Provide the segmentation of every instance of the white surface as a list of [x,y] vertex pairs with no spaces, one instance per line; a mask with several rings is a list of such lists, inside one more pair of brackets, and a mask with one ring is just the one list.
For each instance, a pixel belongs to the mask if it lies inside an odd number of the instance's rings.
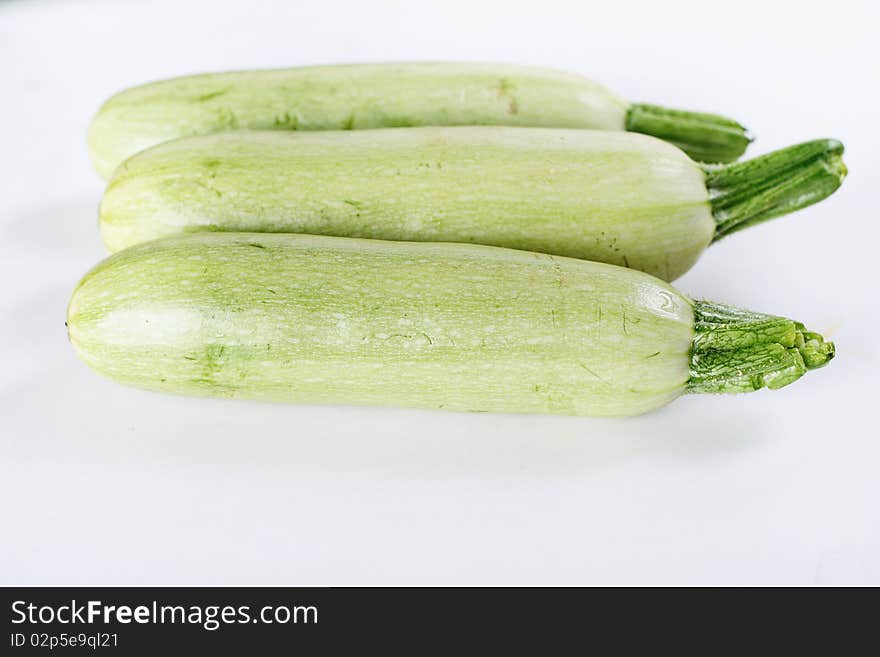
[[[877,3],[540,2],[399,2],[153,2],[0,2],[0,466],[0,583],[300,584],[519,583],[880,583],[880,436],[877,430],[878,232]],[[585,73],[633,99],[722,112],[745,121],[759,137],[751,155],[809,138],[834,135],[845,142],[851,175],[836,197],[804,212],[746,232],[713,247],[677,287],[691,294],[794,317],[834,337],[839,358],[782,391],[732,397],[685,397],[658,413],[623,421],[344,408],[300,407],[168,397],[121,387],[89,371],[69,349],[63,324],[67,298],[81,275],[104,255],[95,224],[102,184],[89,167],[84,142],[88,121],[103,99],[122,87],[161,77],[216,69],[396,59],[500,60],[557,67]]]

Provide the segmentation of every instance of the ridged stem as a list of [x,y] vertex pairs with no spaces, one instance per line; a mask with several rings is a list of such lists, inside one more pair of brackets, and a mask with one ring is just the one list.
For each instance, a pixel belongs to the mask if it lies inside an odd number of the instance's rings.
[[727,165],[704,165],[712,212],[716,222],[716,230],[713,242],[743,229],[811,205],[827,197],[839,188],[847,172],[842,159],[844,147],[838,140],[821,139],[800,144],[766,154],[744,162]]
[[821,335],[806,330],[803,324],[785,318],[753,312],[712,302],[698,301],[694,303],[695,335],[692,345],[688,389],[689,393],[727,393],[750,392],[763,388],[778,389],[795,381],[807,371],[823,366],[835,356],[834,343],[824,341]]
[[741,156],[752,140],[745,127],[733,120],[719,115],[664,108],[660,106],[636,103],[631,105],[627,113],[625,124],[626,130],[650,135],[672,143],[679,147],[697,162],[720,163],[732,162]]

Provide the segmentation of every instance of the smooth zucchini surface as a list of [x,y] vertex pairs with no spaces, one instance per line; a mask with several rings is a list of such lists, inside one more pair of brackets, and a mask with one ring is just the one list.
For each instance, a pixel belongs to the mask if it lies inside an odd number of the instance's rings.
[[635,268],[671,281],[689,269],[713,238],[715,227],[703,170],[678,149],[662,141],[633,133],[531,128],[461,127],[393,129],[347,132],[280,133],[256,131],[218,134],[164,143],[129,160],[113,177],[101,202],[100,225],[105,242],[112,252],[146,240],[192,231],[290,232],[394,240],[480,243],[598,261]]
[[682,394],[689,378],[688,353],[693,336],[693,312],[689,301],[661,281],[632,270],[547,255],[473,245],[391,242],[302,235],[207,233],[146,243],[112,256],[86,276],[75,291],[68,310],[69,338],[82,359],[97,371],[130,385],[179,393],[302,402],[410,406],[458,410],[607,415],[628,415],[653,409]]

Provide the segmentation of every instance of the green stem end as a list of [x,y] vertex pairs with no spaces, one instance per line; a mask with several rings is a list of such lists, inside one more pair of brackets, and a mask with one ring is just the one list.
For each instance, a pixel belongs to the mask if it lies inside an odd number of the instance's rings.
[[821,335],[806,330],[804,325],[785,318],[757,313],[707,301],[696,301],[694,305],[695,333],[690,356],[690,379],[686,390],[691,393],[730,393],[751,392],[762,388],[777,389],[792,383],[809,370],[823,366],[835,356],[834,344],[823,339]]
[[625,130],[650,135],[669,142],[679,147],[693,159],[698,162],[719,163],[732,162],[741,156],[752,140],[746,128],[731,119],[718,115],[671,109],[654,105],[634,103],[629,107],[625,121]]
[[825,199],[838,189],[848,172],[841,158],[845,147],[835,139],[819,139],[772,152],[747,161],[728,165],[703,165],[713,216],[716,222],[715,242],[730,234],[811,205]]

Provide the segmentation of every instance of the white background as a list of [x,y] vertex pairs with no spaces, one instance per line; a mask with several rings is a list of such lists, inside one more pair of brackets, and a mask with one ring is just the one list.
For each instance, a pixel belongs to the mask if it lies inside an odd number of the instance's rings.
[[[880,434],[877,430],[878,212],[880,157],[877,126],[878,11],[874,2],[584,2],[313,2],[42,2],[19,0],[0,4],[0,583],[314,584],[880,583]],[[630,99],[725,113],[746,122],[758,137],[750,155],[813,137],[835,136],[846,144],[850,176],[836,196],[820,205],[714,245],[677,287],[690,294],[793,317],[834,337],[838,359],[782,391],[739,396],[688,397],[646,417],[616,420],[276,405],[169,397],[122,387],[93,374],[73,355],[63,326],[67,298],[81,275],[105,254],[96,229],[96,209],[103,186],[86,159],[85,134],[90,117],[111,92],[152,79],[207,70],[357,61],[422,59],[510,61],[572,70],[596,78]]]

